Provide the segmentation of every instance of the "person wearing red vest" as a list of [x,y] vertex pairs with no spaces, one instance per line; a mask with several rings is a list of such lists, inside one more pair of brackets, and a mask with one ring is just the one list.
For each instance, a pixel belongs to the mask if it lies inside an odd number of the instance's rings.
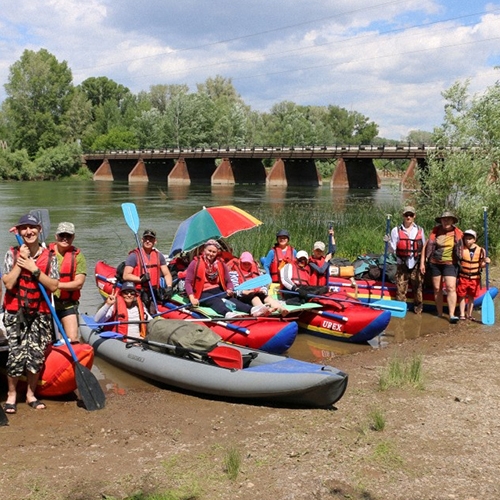
[[145,308],[133,282],[124,281],[118,293],[113,293],[108,296],[105,303],[97,312],[94,318],[97,323],[113,322],[117,321],[122,323],[111,327],[112,330],[123,335],[139,338],[146,336],[146,322],[152,319]]
[[49,296],[57,290],[59,275],[57,260],[54,254],[40,244],[39,240],[41,224],[37,217],[31,214],[26,214],[19,219],[16,229],[23,242],[20,246],[13,247],[6,252],[2,280],[6,289],[4,297],[4,323],[7,334],[9,349],[7,364],[8,393],[6,402],[4,406],[6,413],[12,414],[17,412],[17,387],[20,377],[24,374],[27,379],[26,402],[34,409],[46,409],[45,404],[36,398],[35,392],[45,357],[45,352],[52,338],[52,320],[49,308],[39,288],[39,284],[43,285]]
[[287,230],[282,229],[276,233],[276,237],[277,241],[273,248],[269,251],[267,255],[261,259],[265,272],[271,275],[272,282],[276,283],[280,283],[280,271],[287,263],[291,263],[294,261],[296,253],[295,249],[289,245],[290,235]]
[[[457,300],[456,285],[460,261],[462,257],[463,243],[463,232],[455,225],[459,220],[452,212],[446,211],[440,216],[435,219],[438,225],[433,228],[423,250],[424,255],[429,267],[430,274],[431,274],[436,306],[438,316],[442,318],[444,305],[443,296],[443,283],[446,289],[450,323],[458,323],[459,317],[455,315]],[[426,272],[423,265],[421,271]]]
[[396,254],[397,260],[396,280],[397,290],[396,300],[406,302],[407,298],[408,285],[411,284],[413,295],[413,310],[415,314],[421,314],[423,309],[423,287],[425,268],[425,261],[423,253],[423,248],[426,242],[424,230],[415,223],[416,212],[414,206],[405,206],[402,213],[403,217],[403,223],[393,228],[387,240],[389,244],[388,248],[389,252]]
[[78,309],[81,290],[86,280],[87,270],[86,259],[79,249],[73,246],[73,242],[75,237],[75,225],[69,222],[61,222],[58,226],[56,232],[56,242],[49,245],[49,248],[54,251],[58,261],[60,278],[59,281],[58,289],[54,295],[54,304],[56,312],[68,337],[71,342],[79,342],[78,319],[79,314]]
[[463,239],[464,245],[462,257],[460,261],[460,266],[457,285],[457,293],[459,304],[460,320],[473,319],[472,313],[474,306],[474,301],[477,291],[480,286],[482,269],[486,267],[486,265],[490,263],[490,259],[486,255],[485,249],[476,244],[477,235],[474,230],[470,229],[463,232]]
[[217,314],[230,318],[239,314],[229,307],[224,300],[232,303],[238,311],[248,314],[253,308],[235,297],[234,286],[231,280],[228,267],[219,257],[221,246],[216,240],[210,239],[204,245],[202,254],[194,258],[186,270],[185,285],[186,293],[192,305],[196,307],[203,303],[207,306],[212,308]]
[[321,241],[316,241],[313,246],[312,254],[309,259],[309,263],[311,270],[311,277],[310,284],[313,286],[327,286],[328,284],[330,261],[335,253],[336,247],[333,227],[329,231],[329,236],[332,242],[331,246],[332,250],[325,257],[325,243]]
[[[152,286],[156,299],[161,302],[171,299],[172,293],[172,277],[167,265],[164,255],[155,248],[157,242],[156,237],[156,232],[150,229],[146,229],[143,233],[142,238],[142,247],[135,249],[129,253],[125,261],[125,266],[123,272],[123,280],[134,282],[141,291],[141,297],[148,310],[152,305],[151,290],[150,285]],[[165,279],[165,287],[161,286],[161,278]],[[144,259],[146,268],[143,267],[142,256]]]
[[286,289],[291,291],[298,292],[301,299],[307,299],[307,292],[301,293],[305,288],[310,286],[311,282],[311,269],[309,265],[309,256],[307,252],[303,250],[297,252],[296,258],[292,263],[288,263],[282,268],[280,273],[282,286]]

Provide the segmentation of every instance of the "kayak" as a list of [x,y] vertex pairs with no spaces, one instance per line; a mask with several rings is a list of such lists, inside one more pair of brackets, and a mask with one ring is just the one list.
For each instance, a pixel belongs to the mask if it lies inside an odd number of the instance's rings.
[[[41,397],[59,397],[71,393],[77,389],[73,359],[66,345],[50,345],[47,350],[45,362],[41,372],[36,392],[36,396]],[[92,347],[87,344],[71,344],[80,364],[90,369],[93,365],[94,351]],[[4,374],[8,354],[6,346],[2,346],[0,354],[0,365]],[[21,376],[20,383],[25,383],[26,378]]]
[[[357,294],[349,279],[337,277],[331,277],[329,283],[329,287],[332,292],[337,293],[344,291],[351,297],[356,297],[362,301],[367,303],[379,300],[381,300],[382,282],[368,279],[356,279],[357,289]],[[433,289],[424,288],[423,295],[423,309],[427,312],[436,312]],[[474,308],[480,308],[484,297],[488,290],[493,300],[498,294],[498,288],[489,286],[489,289],[483,287],[479,288],[474,301]],[[383,299],[396,299],[397,286],[392,283],[386,283],[384,287]],[[407,296],[407,302],[410,309],[413,305],[413,294],[410,286]],[[443,299],[444,297],[444,307],[447,308],[446,295],[446,290],[444,290]]]
[[251,402],[284,403],[302,407],[330,407],[342,397],[346,389],[348,380],[347,374],[331,366],[311,363],[231,344],[219,343],[237,350],[251,360],[241,369],[230,369],[189,357],[182,357],[149,349],[140,344],[131,344],[115,338],[103,338],[97,330],[93,330],[87,326],[81,326],[81,337],[92,346],[97,356],[128,372],[160,382],[176,388],[219,397],[230,398]]
[[[296,322],[283,319],[279,317],[270,318],[249,316],[237,321],[225,321],[223,317],[215,318],[215,312],[209,308],[199,307],[192,310],[188,308],[177,309],[177,307],[187,301],[180,296],[175,296],[176,302],[159,305],[159,312],[165,312],[172,308],[176,310],[163,315],[165,319],[200,319],[200,322],[211,329],[220,336],[223,340],[246,347],[263,350],[275,354],[280,354],[288,350],[295,340],[298,332],[298,326]],[[95,277],[97,286],[101,295],[106,298],[113,290],[116,268],[103,261],[98,261],[95,267]]]

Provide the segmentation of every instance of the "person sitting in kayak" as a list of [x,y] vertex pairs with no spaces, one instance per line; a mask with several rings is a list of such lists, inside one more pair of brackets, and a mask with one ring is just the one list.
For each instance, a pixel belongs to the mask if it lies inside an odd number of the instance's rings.
[[457,286],[457,293],[459,304],[460,320],[473,319],[472,313],[474,306],[474,300],[480,287],[481,275],[482,269],[491,262],[483,248],[476,244],[477,233],[473,230],[469,229],[463,232],[463,239],[464,245],[462,258],[460,262],[459,272]]
[[[156,232],[150,229],[146,229],[143,233],[142,238],[142,248],[137,248],[131,251],[125,260],[125,264],[123,272],[123,280],[135,283],[141,289],[141,297],[146,307],[150,308],[152,304],[151,293],[151,285],[157,299],[162,302],[170,299],[172,295],[172,277],[167,265],[164,255],[155,248],[157,242],[156,237]],[[165,288],[162,288],[160,280],[163,277],[165,281]],[[144,268],[142,256],[144,259],[145,268]]]
[[310,285],[317,286],[326,286],[328,283],[328,276],[330,265],[330,261],[335,253],[336,249],[333,227],[328,231],[332,240],[332,249],[325,257],[325,243],[321,241],[314,242],[313,251],[309,259],[309,263],[311,271]]
[[94,318],[96,323],[105,323],[118,321],[122,323],[111,328],[122,335],[139,338],[146,336],[146,329],[147,321],[151,320],[152,318],[144,306],[144,305],[134,283],[130,281],[125,281],[122,285],[118,293],[111,293],[107,298],[105,303],[97,312]]
[[272,282],[276,283],[280,283],[280,270],[288,263],[292,263],[296,255],[295,249],[289,245],[290,235],[287,230],[282,229],[276,233],[276,237],[277,241],[275,245],[261,261],[266,272],[271,275]]
[[210,239],[204,244],[204,248],[201,255],[195,257],[186,270],[185,285],[186,293],[192,305],[195,307],[199,306],[202,302],[207,306],[212,308],[216,313],[227,318],[231,318],[240,315],[232,310],[231,306],[226,305],[226,301],[234,305],[236,309],[242,313],[249,314],[253,307],[243,302],[235,297],[234,288],[227,265],[218,257],[222,246],[214,239]]
[[[289,311],[284,307],[284,303],[269,296],[268,286],[265,286],[260,288],[252,290],[245,290],[238,293],[238,298],[244,302],[252,304],[251,314],[254,316],[266,316],[273,312],[277,311],[284,317]],[[246,251],[241,254],[240,259],[234,258],[227,264],[234,287],[250,279],[256,278],[261,274],[257,264],[250,252]]]

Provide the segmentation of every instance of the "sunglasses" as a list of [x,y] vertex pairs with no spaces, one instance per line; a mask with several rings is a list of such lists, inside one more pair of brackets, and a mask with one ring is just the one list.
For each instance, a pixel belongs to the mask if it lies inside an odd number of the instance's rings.
[[59,233],[57,236],[61,239],[69,240],[75,235],[68,233]]
[[132,290],[128,290],[124,291],[121,291],[122,295],[134,295],[135,297],[136,293],[136,292]]
[[404,216],[407,217],[413,217],[416,215],[412,213],[405,213]]

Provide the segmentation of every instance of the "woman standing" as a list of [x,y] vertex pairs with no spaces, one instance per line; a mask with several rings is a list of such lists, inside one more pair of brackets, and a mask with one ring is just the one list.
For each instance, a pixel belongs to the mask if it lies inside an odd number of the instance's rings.
[[457,302],[456,285],[460,260],[463,248],[463,232],[455,225],[459,220],[452,212],[446,211],[440,216],[435,219],[438,225],[434,227],[424,247],[423,254],[428,264],[428,268],[431,274],[435,301],[438,315],[441,318],[443,314],[443,283],[446,289],[449,318],[450,323],[457,323],[459,319],[455,314]]

